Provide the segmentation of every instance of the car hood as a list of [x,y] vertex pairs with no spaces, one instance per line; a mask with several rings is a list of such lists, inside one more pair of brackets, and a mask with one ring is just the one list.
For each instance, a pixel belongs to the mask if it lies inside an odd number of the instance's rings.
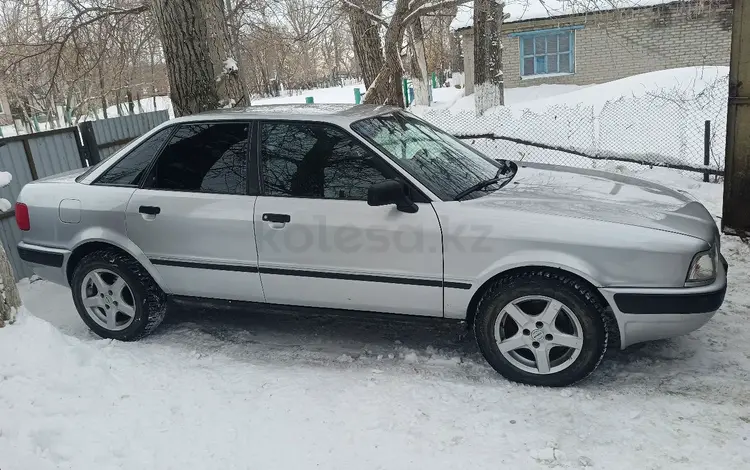
[[619,223],[672,232],[694,237],[713,243],[719,230],[708,210],[688,193],[671,189],[655,183],[614,173],[544,164],[524,163],[519,165],[517,174],[509,184],[492,194],[465,202],[492,208],[500,208]]

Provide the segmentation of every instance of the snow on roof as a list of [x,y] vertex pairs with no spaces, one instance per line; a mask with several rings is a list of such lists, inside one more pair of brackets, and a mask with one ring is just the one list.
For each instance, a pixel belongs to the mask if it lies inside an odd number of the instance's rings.
[[[504,13],[511,15],[504,21],[507,23],[533,19],[548,18],[566,15],[625,8],[642,7],[669,3],[686,2],[692,0],[505,0]],[[459,6],[457,13],[450,26],[451,31],[473,26],[473,1]]]

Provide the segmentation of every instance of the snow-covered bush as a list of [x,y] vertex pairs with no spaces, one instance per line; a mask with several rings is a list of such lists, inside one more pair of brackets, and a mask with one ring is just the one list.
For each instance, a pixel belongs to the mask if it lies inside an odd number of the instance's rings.
[[[6,322],[13,323],[21,303],[19,293],[15,281],[12,269],[3,246],[0,243],[0,327],[4,326]],[[9,172],[0,171],[0,188],[7,186],[12,180],[12,176]],[[12,205],[6,198],[0,198],[0,212],[5,212],[11,209]]]

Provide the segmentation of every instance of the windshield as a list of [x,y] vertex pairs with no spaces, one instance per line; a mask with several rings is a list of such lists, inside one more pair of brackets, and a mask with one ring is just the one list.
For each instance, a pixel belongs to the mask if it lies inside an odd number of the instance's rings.
[[[482,182],[496,178],[500,174],[506,175],[506,162],[496,162],[486,157],[447,133],[407,113],[396,112],[358,121],[352,124],[352,129],[380,150],[387,154],[391,159],[443,200],[453,200],[465,190]],[[489,184],[466,195],[465,199],[471,199],[497,190],[513,176],[509,176],[501,181]]]

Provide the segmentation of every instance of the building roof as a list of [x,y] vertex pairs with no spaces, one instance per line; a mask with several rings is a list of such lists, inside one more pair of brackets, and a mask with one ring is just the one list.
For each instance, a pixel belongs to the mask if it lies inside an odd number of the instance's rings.
[[[617,9],[646,7],[671,3],[689,3],[696,0],[553,0],[505,0],[504,12],[510,16],[503,23],[512,23],[537,19],[541,19],[580,14]],[[457,31],[473,27],[473,2],[458,6],[457,14],[450,24],[451,30]]]

